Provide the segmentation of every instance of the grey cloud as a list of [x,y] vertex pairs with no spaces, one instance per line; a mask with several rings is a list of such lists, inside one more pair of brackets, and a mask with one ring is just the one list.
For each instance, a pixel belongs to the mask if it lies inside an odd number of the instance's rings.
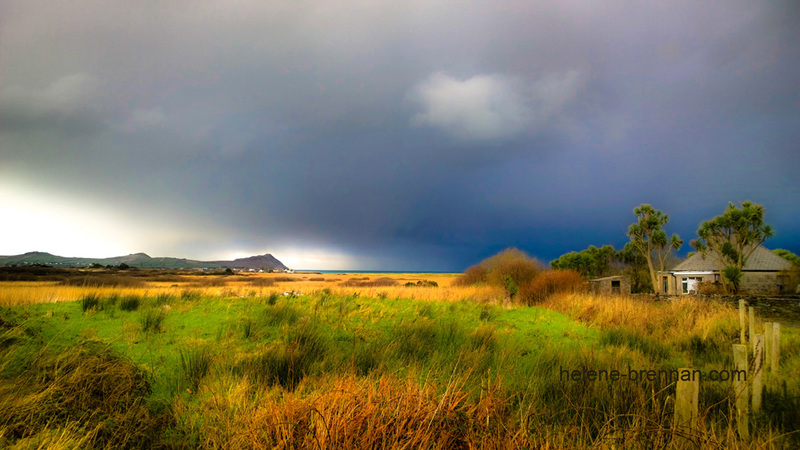
[[[775,228],[786,230],[797,207],[774,199],[799,190],[796,176],[800,112],[798,13],[792,2],[736,1],[635,4],[626,1],[496,2],[419,1],[393,2],[176,1],[167,3],[9,0],[0,3],[0,168],[82,198],[171,212],[189,218],[186,226],[229,230],[230,235],[199,247],[301,242],[341,249],[377,265],[424,259],[457,270],[503,245],[519,245],[544,258],[606,241],[610,229],[623,228],[636,201],[664,205],[675,221],[688,220],[690,233],[697,220],[750,193],[780,213]],[[575,225],[583,216],[590,225]]]
[[421,111],[414,114],[411,119],[412,125],[438,128],[459,139],[468,140],[487,140],[507,138],[524,132],[537,132],[553,118],[561,114],[568,103],[575,99],[581,87],[580,75],[577,71],[571,70],[561,74],[549,74],[534,81],[530,87],[520,80],[499,74],[477,75],[462,81],[443,73],[435,73],[416,85],[408,95],[409,100],[415,103]]
[[14,85],[4,87],[0,93],[0,115],[5,131],[39,129],[57,127],[68,134],[96,131],[103,126],[102,107],[97,95],[98,84],[96,78],[84,73],[79,73],[60,77],[44,88],[36,88]]

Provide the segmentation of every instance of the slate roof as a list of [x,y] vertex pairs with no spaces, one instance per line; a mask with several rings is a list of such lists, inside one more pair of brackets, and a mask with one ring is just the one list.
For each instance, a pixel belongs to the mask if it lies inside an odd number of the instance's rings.
[[[763,246],[759,246],[751,255],[746,262],[743,270],[748,271],[777,271],[789,269],[792,265],[789,261],[777,255]],[[674,267],[670,272],[693,271],[718,271],[717,261],[711,254],[706,256],[698,252],[693,255]]]

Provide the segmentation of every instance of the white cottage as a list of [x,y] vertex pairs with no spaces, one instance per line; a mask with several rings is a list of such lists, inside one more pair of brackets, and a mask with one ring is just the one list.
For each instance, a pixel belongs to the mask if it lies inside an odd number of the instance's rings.
[[[659,293],[669,295],[690,294],[697,293],[699,283],[720,283],[721,277],[718,260],[713,253],[705,255],[699,252],[694,254],[670,270],[658,274],[659,284],[657,288]],[[747,260],[743,270],[742,280],[740,286],[740,291],[755,294],[774,294],[784,292],[786,281],[780,271],[791,269],[791,263],[762,246],[758,246]]]

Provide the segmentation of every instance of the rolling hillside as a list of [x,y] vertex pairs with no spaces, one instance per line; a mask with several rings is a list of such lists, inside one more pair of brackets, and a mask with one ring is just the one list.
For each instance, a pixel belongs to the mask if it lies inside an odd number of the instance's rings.
[[97,258],[63,257],[44,252],[29,252],[24,254],[12,256],[0,256],[0,266],[27,265],[41,265],[67,267],[85,267],[95,264],[117,266],[123,263],[131,267],[144,268],[177,269],[208,268],[226,268],[246,270],[251,269],[262,270],[288,269],[285,265],[270,254],[260,255],[236,259],[232,261],[202,261],[183,258],[165,257],[151,257],[144,253],[138,253],[122,256],[107,258]]

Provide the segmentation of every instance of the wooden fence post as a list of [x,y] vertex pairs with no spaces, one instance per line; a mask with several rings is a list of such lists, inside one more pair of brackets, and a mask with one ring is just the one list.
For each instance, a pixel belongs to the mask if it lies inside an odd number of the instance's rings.
[[745,300],[740,298],[739,303],[739,307],[740,329],[740,344],[746,344],[745,329],[746,320],[745,309]]
[[763,364],[764,346],[764,335],[755,335],[752,340],[754,349],[753,350],[754,357],[752,375],[752,411],[757,414],[760,410],[762,401],[763,381],[763,377],[762,370],[764,366]]
[[779,366],[780,344],[780,323],[776,322],[773,325],[773,331],[772,336],[773,340],[772,345],[772,370],[777,371]]
[[[682,368],[678,370],[679,376],[676,386],[676,398],[673,425],[675,431],[674,440],[677,448],[696,448],[698,447],[693,438],[697,430],[698,409],[699,395],[699,379],[695,377],[691,368]],[[692,373],[691,380],[682,380],[679,374]]]
[[731,376],[733,383],[734,394],[736,398],[737,428],[738,433],[741,439],[745,441],[749,441],[748,413],[749,405],[749,395],[746,377],[747,373],[747,349],[745,345],[735,344],[733,346],[734,361],[736,369],[736,373]]
[[772,357],[773,335],[773,331],[774,327],[772,322],[764,322],[764,364],[766,368],[770,368],[772,364]]
[[748,335],[748,339],[752,341],[755,334],[755,321],[754,308],[752,307],[748,307],[748,329],[749,333]]

